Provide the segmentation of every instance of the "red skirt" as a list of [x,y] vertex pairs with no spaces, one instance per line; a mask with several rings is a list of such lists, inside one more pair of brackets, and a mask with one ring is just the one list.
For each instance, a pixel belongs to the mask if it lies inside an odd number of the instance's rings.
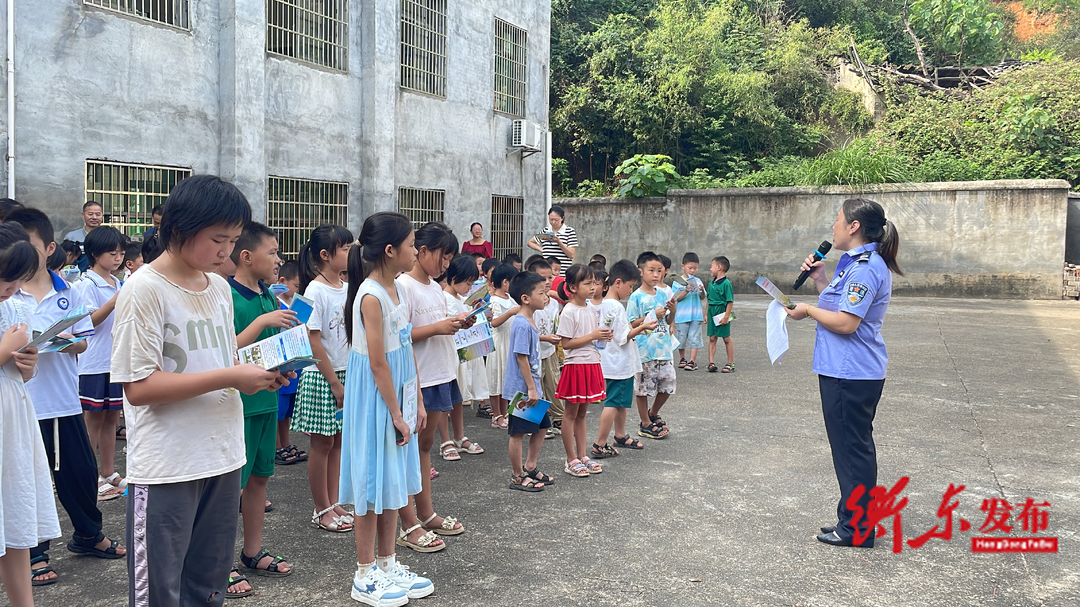
[[584,404],[602,401],[606,399],[605,381],[603,377],[602,369],[600,363],[590,364],[568,364],[563,367],[560,379],[556,389],[555,397],[576,404]]

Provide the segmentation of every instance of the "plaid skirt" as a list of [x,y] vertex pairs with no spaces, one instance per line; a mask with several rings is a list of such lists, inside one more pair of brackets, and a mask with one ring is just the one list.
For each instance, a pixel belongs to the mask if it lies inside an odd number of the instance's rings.
[[[291,425],[291,431],[310,433],[331,436],[342,432],[342,421],[335,418],[337,404],[329,385],[320,371],[310,371],[301,373]],[[346,370],[340,370],[335,372],[339,380],[344,385],[346,377]]]

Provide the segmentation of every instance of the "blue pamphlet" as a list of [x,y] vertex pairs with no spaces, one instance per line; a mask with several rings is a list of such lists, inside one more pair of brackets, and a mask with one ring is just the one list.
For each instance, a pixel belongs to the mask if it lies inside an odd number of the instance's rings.
[[304,324],[309,320],[313,310],[314,301],[311,299],[298,294],[295,294],[289,309],[295,312],[299,323]]
[[521,406],[521,403],[527,399],[527,395],[519,391],[514,397],[510,404],[511,411],[510,414],[530,422],[540,424],[551,405],[550,401],[540,399],[534,405],[526,407]]

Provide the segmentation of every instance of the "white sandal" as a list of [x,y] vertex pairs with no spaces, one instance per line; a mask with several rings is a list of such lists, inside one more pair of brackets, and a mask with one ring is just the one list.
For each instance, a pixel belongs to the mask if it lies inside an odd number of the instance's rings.
[[99,477],[99,482],[106,482],[119,489],[126,490],[128,484],[125,478],[121,477],[118,472],[115,472],[107,478]]
[[[454,441],[454,443],[459,452],[464,451],[465,454],[476,455],[484,453],[485,451],[476,441],[470,441],[467,436],[459,441]],[[469,441],[471,445],[467,448],[463,447],[464,441]]]
[[502,429],[501,422],[500,420],[505,417],[502,415],[495,415],[491,421],[491,427],[495,429]]
[[[335,505],[333,505],[322,511],[317,511],[313,510],[313,514],[311,523],[321,529],[332,532],[339,533],[349,532],[353,530],[351,523],[345,520],[345,517],[339,516],[335,517],[330,525],[323,525],[320,518],[327,513],[333,511]],[[349,528],[343,528],[348,524]]]
[[427,528],[426,525],[439,515],[434,513],[420,524],[429,531],[439,535],[448,536],[455,536],[465,532],[464,526],[455,528],[458,523],[457,519],[453,517],[444,517],[442,525],[437,528]]
[[339,517],[346,523],[352,525],[355,521],[355,512],[351,512],[345,509],[343,505],[339,503],[335,503],[332,508],[340,507],[347,513]]
[[423,553],[430,553],[439,551],[445,549],[446,545],[445,541],[432,547],[432,543],[439,539],[433,531],[428,531],[415,543],[408,541],[409,534],[416,530],[421,528],[423,524],[418,524],[408,529],[400,529],[396,543],[399,546],[407,547],[415,551]]
[[451,440],[443,442],[440,446],[441,458],[448,461],[459,461],[461,457],[455,447],[455,442]]
[[112,500],[121,497],[123,493],[119,488],[104,480],[104,478],[99,476],[99,484],[97,492],[97,501],[100,502]]

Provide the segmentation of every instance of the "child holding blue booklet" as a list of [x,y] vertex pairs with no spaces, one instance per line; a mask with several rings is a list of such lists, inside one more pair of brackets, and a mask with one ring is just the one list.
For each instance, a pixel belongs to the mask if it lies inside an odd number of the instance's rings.
[[[509,290],[510,295],[521,307],[513,319],[509,337],[509,346],[502,397],[508,401],[513,400],[518,393],[527,394],[526,399],[517,402],[516,407],[535,407],[542,397],[541,388],[539,348],[539,333],[533,317],[536,312],[545,309],[548,300],[546,280],[534,272],[522,272],[512,278]],[[546,411],[538,422],[533,422],[512,413],[508,418],[509,452],[514,475],[508,488],[529,492],[537,492],[552,484],[554,479],[537,471],[539,455],[550,421]],[[522,444],[524,434],[530,434],[528,453],[523,466],[522,460]]]

